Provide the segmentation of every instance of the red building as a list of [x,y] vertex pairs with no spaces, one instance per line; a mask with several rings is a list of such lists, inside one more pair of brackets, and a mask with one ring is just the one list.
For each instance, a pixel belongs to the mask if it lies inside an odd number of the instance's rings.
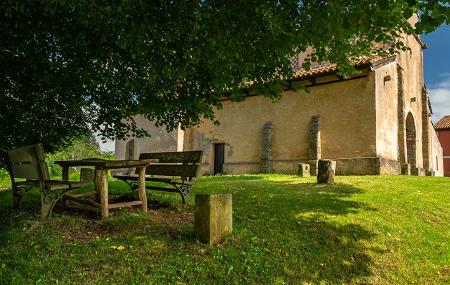
[[450,115],[448,115],[441,118],[435,126],[436,131],[443,150],[444,168],[444,176],[450,176]]

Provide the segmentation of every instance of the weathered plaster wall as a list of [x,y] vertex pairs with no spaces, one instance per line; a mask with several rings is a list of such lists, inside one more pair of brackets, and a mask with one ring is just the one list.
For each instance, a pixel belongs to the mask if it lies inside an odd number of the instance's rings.
[[406,120],[406,116],[410,113],[413,115],[415,123],[417,137],[416,138],[416,166],[410,166],[415,167],[423,168],[424,164],[423,165],[422,144],[422,105],[421,100],[424,83],[423,74],[423,59],[422,46],[415,37],[411,35],[412,36],[406,36],[404,40],[406,45],[411,48],[409,51],[401,52],[397,57],[397,64],[401,67],[403,75],[404,97],[404,120]]
[[369,77],[310,87],[310,94],[303,91],[290,91],[284,92],[281,100],[274,102],[262,96],[249,97],[244,102],[236,103],[229,101],[224,101],[223,109],[216,111],[216,115],[222,125],[216,126],[210,122],[206,122],[200,126],[189,129],[184,136],[184,146],[186,150],[200,149],[204,151],[204,163],[201,170],[201,174],[212,173],[213,169],[213,143],[225,143],[225,162],[224,169],[225,173],[244,173],[261,172],[262,134],[264,124],[271,121],[273,125],[272,156],[273,162],[272,167],[274,172],[296,173],[298,161],[307,161],[309,157],[309,127],[312,116],[319,115],[321,120],[321,152],[322,158],[335,158],[376,157],[375,93],[375,82],[374,74],[370,73]]
[[431,166],[431,170],[434,171],[434,175],[437,176],[444,176],[444,168],[443,149],[440,142],[437,134],[434,129],[434,128],[430,122],[431,136],[431,144],[432,148],[430,160]]
[[398,160],[398,122],[397,118],[398,114],[398,97],[397,66],[396,62],[392,62],[381,67],[375,70],[376,90],[376,107],[378,111],[376,114],[376,125],[377,129],[376,134],[376,146],[377,156],[388,159],[394,160]]
[[141,116],[136,116],[135,119],[137,126],[146,130],[152,137],[140,138],[131,138],[127,140],[116,140],[115,145],[115,155],[116,159],[126,159],[126,144],[132,139],[134,139],[134,154],[132,158],[137,159],[140,153],[145,152],[152,152],[175,151],[179,148],[178,141],[178,137],[181,131],[177,131],[167,132],[166,128],[156,127],[153,123]]

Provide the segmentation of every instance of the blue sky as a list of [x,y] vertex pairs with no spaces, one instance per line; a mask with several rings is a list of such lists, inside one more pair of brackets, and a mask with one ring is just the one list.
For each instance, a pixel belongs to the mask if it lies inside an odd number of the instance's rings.
[[428,89],[433,110],[433,122],[437,122],[443,115],[450,115],[450,26],[442,26],[433,33],[422,36],[422,40],[429,46],[424,52],[424,69],[426,85]]

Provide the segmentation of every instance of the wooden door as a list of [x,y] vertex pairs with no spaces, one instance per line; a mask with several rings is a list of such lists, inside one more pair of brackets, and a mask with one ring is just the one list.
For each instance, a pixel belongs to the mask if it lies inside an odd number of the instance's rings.
[[214,144],[214,175],[223,173],[224,155],[224,143],[216,143],[218,144]]

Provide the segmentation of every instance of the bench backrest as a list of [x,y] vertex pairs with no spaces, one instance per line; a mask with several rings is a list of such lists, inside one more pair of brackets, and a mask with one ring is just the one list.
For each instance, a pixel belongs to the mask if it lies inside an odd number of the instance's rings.
[[181,152],[169,152],[147,153],[141,153],[138,159],[159,159],[159,165],[151,165],[147,166],[146,171],[146,175],[167,176],[179,176],[183,178],[188,178],[190,179],[196,177],[201,160],[203,151],[183,151]]
[[17,178],[31,180],[39,180],[42,184],[45,180],[49,180],[49,175],[47,166],[45,162],[43,144],[35,144],[12,149],[7,152],[9,165],[9,169],[11,177],[13,184]]

